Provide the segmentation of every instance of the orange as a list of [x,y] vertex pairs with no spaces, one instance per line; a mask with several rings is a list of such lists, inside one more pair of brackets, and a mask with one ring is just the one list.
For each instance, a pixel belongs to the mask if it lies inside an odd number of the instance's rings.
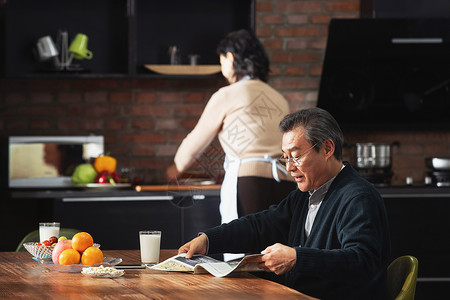
[[91,235],[89,233],[85,232],[80,232],[76,234],[75,234],[72,239],[72,248],[80,252],[84,251],[89,247],[93,246],[93,239]]
[[81,263],[84,265],[91,265],[95,264],[100,263],[103,261],[103,255],[102,251],[99,248],[92,246],[85,250],[81,256]]
[[64,265],[80,264],[80,258],[81,256],[79,252],[73,249],[65,249],[59,256],[59,264]]

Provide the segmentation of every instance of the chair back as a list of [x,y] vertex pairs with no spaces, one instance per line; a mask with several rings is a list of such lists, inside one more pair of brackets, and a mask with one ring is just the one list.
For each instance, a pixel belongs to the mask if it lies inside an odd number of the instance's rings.
[[413,256],[407,255],[396,258],[388,267],[387,274],[387,286],[388,300],[414,300],[415,295],[415,291],[418,273],[418,260]]
[[[22,251],[26,251],[26,250],[23,245],[24,243],[29,242],[38,242],[40,238],[39,235],[39,230],[34,230],[26,235],[21,241],[18,245],[16,249],[16,252]],[[72,239],[72,238],[76,233],[81,232],[81,230],[70,228],[60,228],[60,236],[64,236],[68,239]]]

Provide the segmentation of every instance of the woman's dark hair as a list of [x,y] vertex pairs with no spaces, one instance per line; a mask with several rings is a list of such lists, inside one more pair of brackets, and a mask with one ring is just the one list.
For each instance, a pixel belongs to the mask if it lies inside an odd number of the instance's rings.
[[317,152],[325,140],[331,139],[335,145],[334,157],[338,160],[342,160],[342,150],[344,139],[343,134],[338,123],[328,111],[317,107],[305,109],[286,115],[280,123],[279,127],[282,133],[288,132],[300,127],[304,127],[305,139],[312,144],[317,144],[314,148]]
[[268,74],[270,70],[269,64],[270,66],[269,60],[263,46],[253,33],[243,29],[241,30],[229,33],[219,44],[217,48],[217,54],[221,55],[226,55],[227,52],[231,52],[234,56],[234,64],[233,64],[237,78],[239,79],[246,75],[250,76],[252,78],[257,78],[267,83]]

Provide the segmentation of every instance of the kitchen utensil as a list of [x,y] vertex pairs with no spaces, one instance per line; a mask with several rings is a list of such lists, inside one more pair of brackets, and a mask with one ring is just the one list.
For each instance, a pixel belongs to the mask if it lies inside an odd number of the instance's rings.
[[450,170],[450,158],[440,157],[435,157],[431,158],[425,158],[425,163],[427,167],[436,170]]
[[173,65],[180,65],[181,63],[180,50],[178,46],[170,46],[169,48],[170,64]]
[[357,168],[364,169],[370,169],[375,168],[382,169],[391,168],[391,146],[398,146],[399,142],[395,142],[391,144],[379,143],[356,143],[356,164]]
[[36,46],[37,46],[37,51],[39,58],[40,61],[44,61],[58,56],[59,53],[57,49],[55,44],[52,39],[51,36],[47,35],[38,39]]
[[200,56],[201,55],[195,54],[190,54],[189,56],[188,54],[190,65],[198,65],[199,60]]
[[79,60],[86,59],[92,59],[93,55],[93,53],[89,50],[87,48],[88,41],[88,37],[84,34],[80,33],[78,33],[73,40],[69,48],[69,53],[73,54],[74,58]]

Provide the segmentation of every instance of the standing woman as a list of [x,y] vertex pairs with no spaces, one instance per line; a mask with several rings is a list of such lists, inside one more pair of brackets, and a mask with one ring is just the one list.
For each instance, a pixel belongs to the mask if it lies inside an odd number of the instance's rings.
[[195,127],[182,142],[174,158],[174,164],[168,168],[166,174],[169,180],[173,180],[188,169],[197,160],[201,160],[201,154],[217,135],[226,155],[224,164],[225,176],[222,184],[220,210],[223,224],[239,217],[266,209],[269,205],[277,203],[296,187],[291,177],[277,162],[281,154],[281,143],[282,135],[278,128],[280,121],[289,111],[288,103],[283,96],[266,83],[269,70],[269,61],[262,45],[253,34],[245,30],[240,30],[229,34],[219,44],[217,50],[220,57],[221,70],[230,85],[220,89],[212,95]]

